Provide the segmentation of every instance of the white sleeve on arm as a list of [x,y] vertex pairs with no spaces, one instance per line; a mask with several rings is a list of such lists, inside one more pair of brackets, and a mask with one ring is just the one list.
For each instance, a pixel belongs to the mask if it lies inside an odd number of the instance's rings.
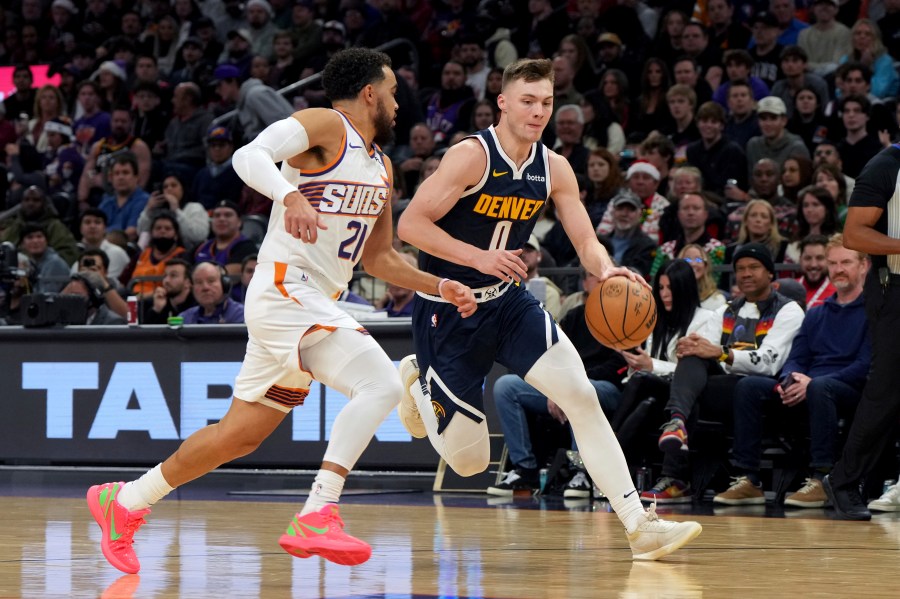
[[790,302],[779,310],[767,335],[758,349],[746,351],[742,350],[733,352],[734,360],[728,372],[738,374],[759,375],[773,377],[779,372],[786,361],[795,336],[799,330],[804,318],[804,312],[796,302]]
[[305,152],[309,147],[308,135],[302,124],[295,118],[289,117],[271,124],[258,135],[253,141],[236,151],[233,156],[232,164],[236,172],[247,185],[263,195],[277,202],[283,202],[285,196],[298,189],[282,176],[274,164]]

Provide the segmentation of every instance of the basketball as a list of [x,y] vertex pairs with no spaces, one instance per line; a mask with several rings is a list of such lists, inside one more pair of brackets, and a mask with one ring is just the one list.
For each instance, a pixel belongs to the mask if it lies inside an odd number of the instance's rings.
[[585,303],[585,318],[587,326],[592,335],[602,344],[613,349],[624,350],[637,347],[646,340],[653,330],[657,318],[656,306],[651,290],[642,284],[622,276],[614,276],[597,285],[590,293]]

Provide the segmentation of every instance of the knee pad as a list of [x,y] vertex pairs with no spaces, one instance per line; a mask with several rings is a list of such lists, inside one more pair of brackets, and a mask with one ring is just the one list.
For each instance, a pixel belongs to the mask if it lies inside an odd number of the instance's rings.
[[477,423],[462,414],[456,413],[442,435],[447,450],[445,458],[452,469],[461,476],[466,477],[481,473],[487,469],[490,459],[490,444],[486,422]]

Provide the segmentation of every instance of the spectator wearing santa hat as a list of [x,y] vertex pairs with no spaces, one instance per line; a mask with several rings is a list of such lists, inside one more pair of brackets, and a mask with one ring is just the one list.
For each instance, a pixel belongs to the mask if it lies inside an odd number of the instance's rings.
[[[660,231],[659,222],[663,212],[669,204],[668,200],[657,192],[661,178],[659,170],[652,164],[645,160],[637,160],[627,169],[626,180],[628,189],[641,200],[641,209],[640,226],[643,233],[656,241],[658,245],[662,241]],[[599,235],[611,235],[615,229],[615,220],[611,201],[597,230]]]

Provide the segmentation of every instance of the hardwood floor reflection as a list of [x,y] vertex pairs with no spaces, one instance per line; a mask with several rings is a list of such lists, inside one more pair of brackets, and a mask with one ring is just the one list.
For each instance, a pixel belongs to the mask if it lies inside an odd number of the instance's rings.
[[81,500],[65,499],[0,498],[0,597],[302,597],[503,597],[507,598],[686,597],[894,596],[896,588],[893,577],[900,552],[900,521],[894,515],[880,516],[871,523],[851,523],[801,517],[777,519],[744,516],[740,510],[708,516],[673,516],[677,519],[697,518],[705,531],[692,545],[659,563],[632,563],[622,528],[614,515],[603,511],[556,511],[485,505],[483,509],[444,506],[442,496],[435,496],[435,506],[351,504],[341,507],[349,531],[373,544],[372,560],[352,569],[316,559],[298,560],[282,552],[276,542],[296,506],[281,503],[166,501],[158,505],[136,537],[136,549],[143,565],[140,575],[123,576],[106,563],[99,552],[99,531]]

